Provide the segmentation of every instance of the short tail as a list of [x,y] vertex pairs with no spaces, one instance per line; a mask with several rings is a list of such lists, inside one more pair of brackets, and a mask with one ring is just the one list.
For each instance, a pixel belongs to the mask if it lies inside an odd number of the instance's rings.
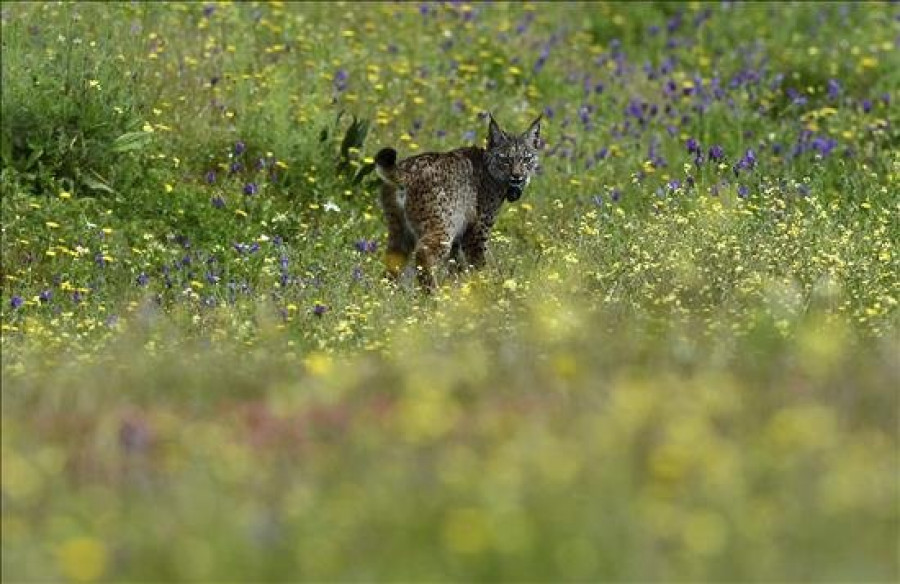
[[376,155],[374,160],[376,172],[382,180],[395,185],[399,183],[399,175],[397,167],[397,151],[392,148],[382,148]]

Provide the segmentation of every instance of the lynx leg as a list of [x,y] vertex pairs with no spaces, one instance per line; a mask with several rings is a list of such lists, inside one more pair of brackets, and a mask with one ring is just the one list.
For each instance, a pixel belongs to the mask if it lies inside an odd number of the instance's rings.
[[490,229],[483,225],[479,224],[471,227],[464,233],[461,243],[462,248],[469,266],[474,269],[481,269],[485,264],[485,256]]
[[397,196],[397,190],[394,186],[385,184],[382,188],[381,195],[381,200],[388,232],[388,240],[385,255],[385,277],[392,280],[396,281],[408,261],[415,244],[413,236],[409,231],[404,218],[404,212],[399,203]]
[[416,247],[415,256],[418,280],[423,289],[427,293],[433,292],[436,286],[433,271],[435,266],[449,255],[451,248],[451,239],[446,231],[435,231],[427,234],[420,239]]
[[462,251],[461,240],[457,240],[453,242],[448,258],[448,271],[454,276],[458,276],[465,270],[466,264],[466,260]]

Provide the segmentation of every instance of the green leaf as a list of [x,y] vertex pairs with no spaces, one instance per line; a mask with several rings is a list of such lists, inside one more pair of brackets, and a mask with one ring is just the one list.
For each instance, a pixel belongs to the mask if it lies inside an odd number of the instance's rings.
[[142,149],[148,145],[152,138],[150,133],[142,131],[137,131],[124,134],[115,139],[112,144],[111,151],[117,153]]
[[79,178],[84,185],[91,189],[111,193],[115,193],[114,189],[110,187],[104,179],[100,175],[93,171],[89,172],[94,175],[93,177],[85,174],[80,174]]

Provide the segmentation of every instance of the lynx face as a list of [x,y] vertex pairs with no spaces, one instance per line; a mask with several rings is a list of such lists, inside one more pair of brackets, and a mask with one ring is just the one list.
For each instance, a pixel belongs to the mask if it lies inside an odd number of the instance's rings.
[[489,128],[488,145],[485,155],[486,167],[495,180],[506,186],[506,199],[511,202],[517,201],[537,169],[538,163],[537,150],[539,146],[540,132],[540,119],[536,120],[522,135],[511,135],[501,130],[492,117]]

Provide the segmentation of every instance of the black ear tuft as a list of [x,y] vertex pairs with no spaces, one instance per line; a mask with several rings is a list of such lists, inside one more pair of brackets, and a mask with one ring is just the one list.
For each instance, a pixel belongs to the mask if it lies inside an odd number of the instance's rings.
[[505,133],[501,129],[493,117],[493,115],[489,113],[490,123],[489,122],[488,141],[488,147],[491,148],[502,144],[507,138]]
[[532,144],[534,148],[539,148],[541,144],[540,135],[540,126],[542,118],[542,113],[534,120],[523,135],[526,140]]

